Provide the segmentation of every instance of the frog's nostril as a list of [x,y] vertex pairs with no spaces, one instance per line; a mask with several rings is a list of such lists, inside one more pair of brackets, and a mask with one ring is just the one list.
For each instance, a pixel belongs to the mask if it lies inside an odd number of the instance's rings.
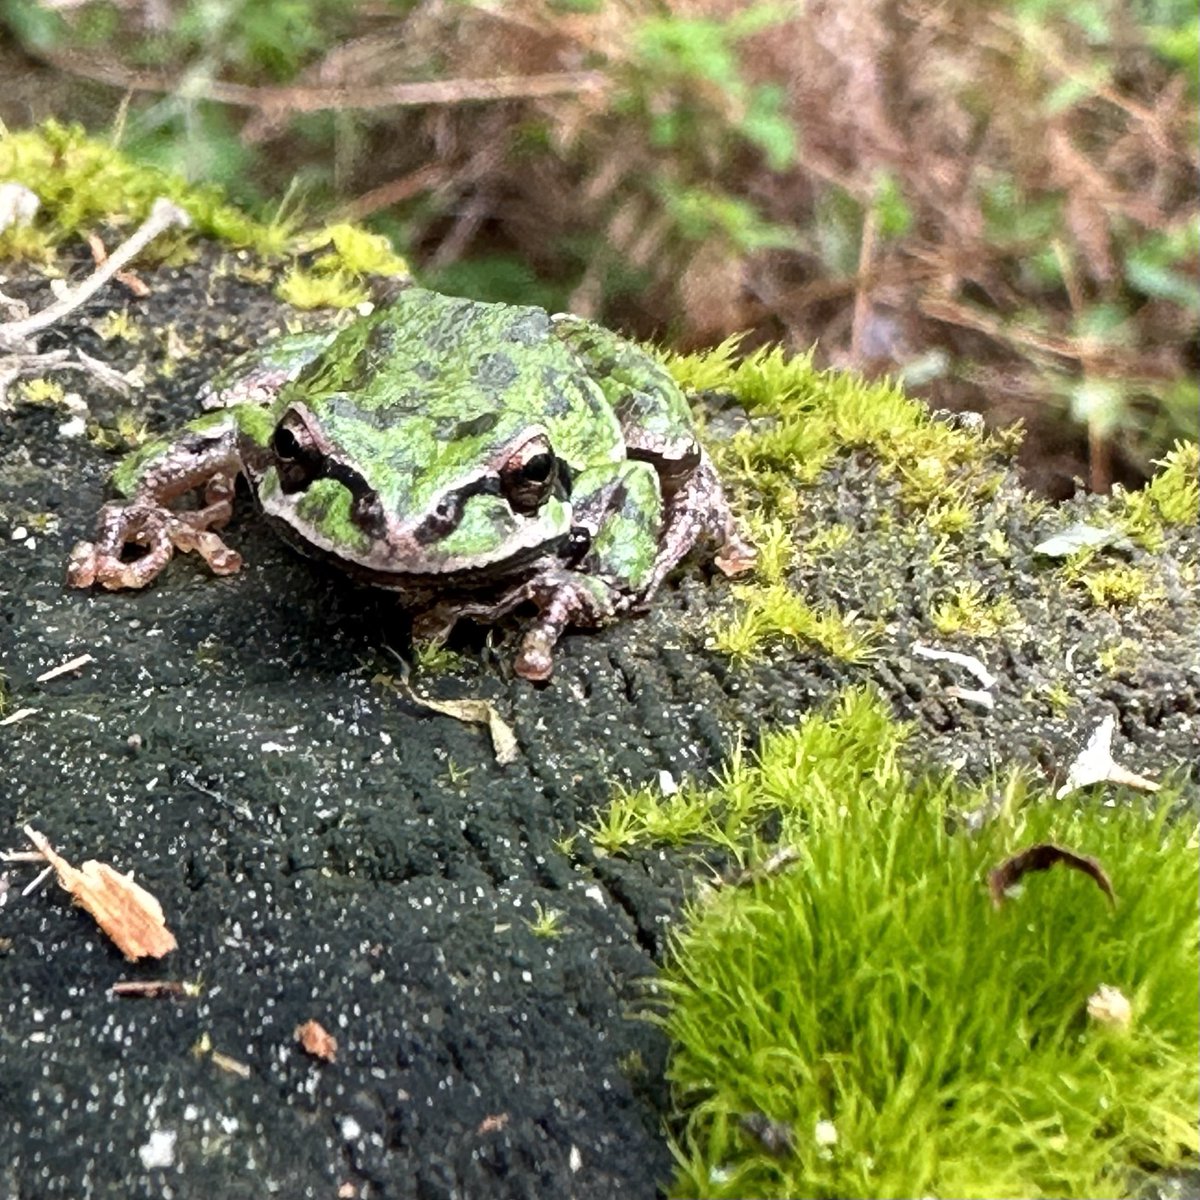
[[351,520],[369,536],[378,537],[384,534],[386,527],[383,511],[377,496],[370,492],[362,492],[355,496],[350,511]]

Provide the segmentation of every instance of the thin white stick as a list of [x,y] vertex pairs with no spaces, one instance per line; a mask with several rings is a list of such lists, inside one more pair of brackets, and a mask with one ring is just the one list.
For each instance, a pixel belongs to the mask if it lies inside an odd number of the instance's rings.
[[52,304],[23,320],[0,324],[0,349],[15,349],[23,344],[30,335],[47,328],[84,303],[156,237],[171,227],[187,227],[191,222],[187,213],[168,199],[161,197],[156,199],[147,218],[134,232],[100,267],[77,287]]

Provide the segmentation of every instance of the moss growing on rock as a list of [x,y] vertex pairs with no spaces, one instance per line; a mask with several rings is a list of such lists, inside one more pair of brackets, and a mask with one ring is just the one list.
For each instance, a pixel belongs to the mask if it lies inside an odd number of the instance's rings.
[[50,121],[36,128],[17,132],[0,131],[0,181],[15,179],[35,193],[41,203],[33,223],[0,231],[0,258],[52,264],[57,246],[67,237],[91,230],[97,223],[121,229],[144,219],[156,197],[166,197],[188,212],[193,228],[156,239],[145,255],[157,259],[185,257],[190,239],[203,234],[228,247],[249,249],[268,259],[300,255],[313,256],[310,267],[293,266],[280,285],[279,296],[298,307],[350,307],[368,298],[365,283],[368,277],[407,275],[407,266],[385,238],[343,223],[302,235],[291,220],[258,221],[227,202],[220,188],[192,184],[178,176],[132,161],[114,146],[87,136],[82,127]]
[[[737,754],[716,785],[664,796],[648,789],[619,796],[601,818],[600,831],[623,830],[623,845],[686,841],[718,845],[743,864],[761,863],[783,845],[796,860],[790,868],[716,893],[694,905],[658,987],[661,1020],[674,1045],[669,1070],[677,1116],[675,1195],[712,1197],[837,1196],[1122,1196],[1134,1191],[1139,1170],[1179,1164],[1197,1152],[1197,855],[1195,818],[1167,819],[1169,799],[1150,812],[1139,805],[1063,807],[1015,778],[986,789],[966,789],[948,778],[914,776],[903,763],[907,733],[869,691],[850,691],[834,710],[765,736],[756,756]],[[1086,876],[1060,867],[1026,878],[1022,892],[994,908],[985,885],[986,872],[1023,847],[1049,840],[1097,857],[1113,882],[1115,905]],[[1115,1019],[1106,984],[1130,1004],[1128,1026]]]

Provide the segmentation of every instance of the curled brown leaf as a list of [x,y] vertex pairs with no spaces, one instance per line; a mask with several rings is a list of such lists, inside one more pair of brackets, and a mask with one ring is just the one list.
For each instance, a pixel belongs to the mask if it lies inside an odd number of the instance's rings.
[[1115,896],[1111,882],[1106,873],[1096,859],[1053,843],[1038,843],[1012,855],[988,873],[987,882],[993,905],[998,908],[1003,905],[1008,891],[1030,872],[1048,870],[1057,863],[1061,863],[1092,878],[1111,903],[1115,906]]

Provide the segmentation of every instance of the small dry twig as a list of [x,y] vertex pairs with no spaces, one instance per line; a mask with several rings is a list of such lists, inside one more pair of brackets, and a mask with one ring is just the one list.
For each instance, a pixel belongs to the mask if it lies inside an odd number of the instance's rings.
[[24,346],[30,336],[48,328],[83,304],[150,243],[153,239],[172,227],[186,228],[191,222],[189,215],[168,199],[161,197],[155,200],[148,216],[127,240],[121,244],[101,266],[79,285],[54,303],[22,320],[0,324],[0,348],[17,350]]
[[113,995],[138,998],[158,998],[168,996],[190,998],[198,994],[196,985],[174,980],[122,980],[112,984],[109,990]]

